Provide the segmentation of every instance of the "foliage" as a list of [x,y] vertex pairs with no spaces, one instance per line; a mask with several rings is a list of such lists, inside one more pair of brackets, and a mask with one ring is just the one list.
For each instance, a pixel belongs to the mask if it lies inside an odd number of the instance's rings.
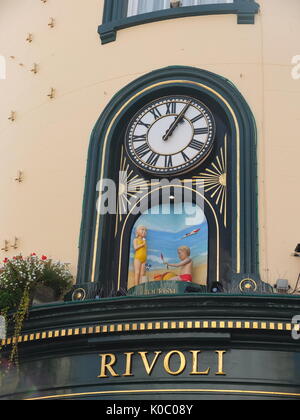
[[53,289],[57,299],[64,294],[69,290],[73,282],[73,277],[69,270],[68,266],[59,262],[54,262],[51,260],[47,260],[44,265],[43,277],[41,281],[42,284]]
[[[50,288],[54,291],[56,299],[60,298],[71,288],[73,277],[69,270],[68,265],[50,260],[44,255],[40,258],[34,253],[25,258],[21,255],[3,261],[3,265],[0,269],[0,315],[4,316],[11,325],[14,332],[13,336],[15,343],[12,349],[10,361],[17,363],[18,359],[18,355],[17,342],[22,330],[34,293],[35,288],[42,285]],[[8,316],[9,312],[13,315]]]

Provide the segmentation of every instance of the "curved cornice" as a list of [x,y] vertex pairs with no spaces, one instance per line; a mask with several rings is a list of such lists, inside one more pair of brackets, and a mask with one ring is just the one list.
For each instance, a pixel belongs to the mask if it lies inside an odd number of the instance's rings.
[[260,6],[253,0],[236,0],[232,3],[216,4],[192,6],[166,9],[130,17],[124,17],[126,14],[126,8],[124,8],[124,0],[110,0],[106,0],[104,9],[103,24],[99,26],[98,31],[102,44],[106,44],[115,41],[117,36],[117,31],[123,29],[139,25],[165,20],[188,17],[209,15],[232,14],[237,15],[237,20],[238,24],[255,24],[255,15],[259,12]]

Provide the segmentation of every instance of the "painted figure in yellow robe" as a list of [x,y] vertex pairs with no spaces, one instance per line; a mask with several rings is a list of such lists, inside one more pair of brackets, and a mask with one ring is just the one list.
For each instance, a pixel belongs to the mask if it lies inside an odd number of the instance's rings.
[[135,252],[134,259],[135,282],[135,286],[138,286],[141,282],[142,278],[144,277],[146,273],[147,251],[147,243],[146,239],[147,235],[147,229],[143,226],[139,226],[136,230],[136,237],[133,244]]

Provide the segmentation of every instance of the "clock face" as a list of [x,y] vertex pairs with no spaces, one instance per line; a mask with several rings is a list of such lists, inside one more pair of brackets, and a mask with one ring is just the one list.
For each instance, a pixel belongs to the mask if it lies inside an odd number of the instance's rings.
[[156,100],[147,105],[136,114],[128,126],[125,142],[127,153],[134,164],[144,171],[160,176],[184,173],[196,167],[208,157],[212,149],[216,131],[213,115],[205,105],[196,99],[186,96],[168,96]]

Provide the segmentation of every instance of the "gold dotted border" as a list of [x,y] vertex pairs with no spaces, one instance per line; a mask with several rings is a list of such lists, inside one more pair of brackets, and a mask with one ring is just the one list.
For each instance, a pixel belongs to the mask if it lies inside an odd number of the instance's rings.
[[223,330],[227,329],[236,330],[254,330],[277,331],[300,331],[300,325],[295,325],[290,323],[262,321],[231,321],[227,320],[223,321],[202,320],[200,321],[171,321],[149,322],[124,323],[99,325],[93,326],[52,330],[21,335],[17,338],[8,338],[1,341],[1,346],[6,346],[17,343],[24,343],[69,337],[103,334],[139,332],[164,330],[200,330],[218,329]]

